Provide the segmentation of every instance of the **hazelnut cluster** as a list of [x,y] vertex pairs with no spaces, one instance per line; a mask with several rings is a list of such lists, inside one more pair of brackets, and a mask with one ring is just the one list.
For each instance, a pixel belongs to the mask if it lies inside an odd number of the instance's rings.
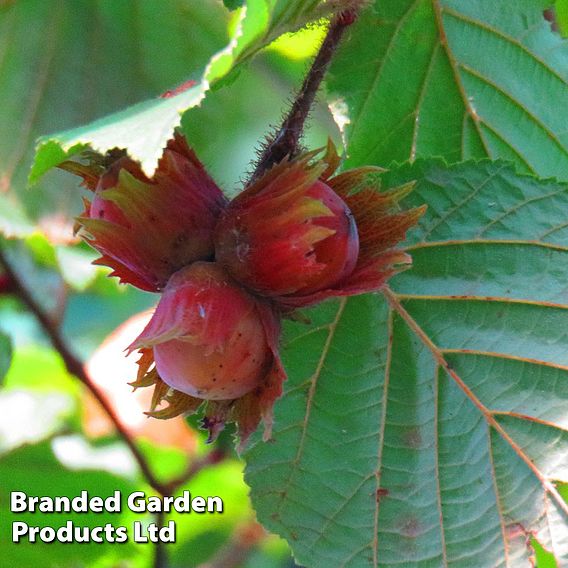
[[263,419],[266,437],[270,436],[273,404],[280,395],[286,375],[278,351],[282,317],[289,317],[296,310],[332,298],[380,290],[391,276],[409,265],[410,257],[395,247],[424,212],[423,207],[401,212],[397,204],[412,188],[412,183],[383,192],[378,186],[377,167],[364,167],[334,175],[340,161],[331,142],[325,151],[308,152],[275,165],[229,203],[181,135],[176,133],[164,150],[155,174],[148,179],[137,162],[124,155],[90,165],[68,165],[66,169],[83,176],[83,184],[95,194],[77,221],[77,232],[102,255],[95,263],[109,266],[120,281],[161,295],[151,321],[129,348],[140,352],[138,377],[132,384],[136,387],[155,386],[150,416],[168,418],[204,407],[203,423],[213,440],[228,420],[237,422],[242,445]]

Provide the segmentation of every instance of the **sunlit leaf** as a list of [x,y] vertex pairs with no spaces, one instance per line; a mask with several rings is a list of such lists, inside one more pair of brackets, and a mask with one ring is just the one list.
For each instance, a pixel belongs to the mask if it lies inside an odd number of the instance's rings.
[[[68,374],[61,359],[53,350],[44,347],[19,345],[15,350],[0,391],[0,452],[4,453],[26,443],[38,442],[56,433],[75,419],[78,411],[78,400],[79,386],[76,380]],[[4,360],[0,353],[0,361]]]
[[281,34],[298,30],[307,23],[328,16],[340,7],[344,9],[357,2],[351,1],[340,2],[331,0],[324,1],[316,0],[248,0],[245,7],[241,12],[232,40],[225,50],[213,57],[205,73],[206,79],[211,83],[221,78],[241,63],[248,60],[263,47],[269,44]]
[[57,353],[51,348],[31,345],[27,346],[21,345],[15,351],[12,364],[5,378],[4,387],[8,390],[17,390],[22,389],[33,390],[44,393],[51,392],[59,392],[73,395],[77,395],[80,390],[76,380],[67,372],[63,362]]
[[487,162],[448,166],[436,161],[400,167],[382,177],[385,188],[416,178],[418,186],[404,206],[428,202],[429,210],[407,243],[415,266],[394,279],[388,301],[378,295],[325,304],[309,313],[313,325],[289,324],[283,353],[290,376],[284,397],[277,405],[273,440],[269,443],[255,442],[247,452],[247,480],[261,521],[288,540],[299,562],[312,566],[465,566],[531,566],[528,544],[531,534],[564,565],[568,560],[568,508],[554,484],[568,479],[568,287],[567,185],[520,176],[508,164]]
[[566,37],[568,34],[568,0],[556,0],[554,7],[555,14],[557,23],[562,35]]
[[284,34],[270,44],[269,49],[275,51],[284,55],[291,60],[303,60],[307,58],[315,56],[316,53],[324,38],[326,30],[325,26],[311,26],[294,33]]
[[102,154],[113,148],[124,148],[134,158],[140,161],[142,168],[148,175],[152,175],[168,139],[172,136],[173,129],[179,125],[182,112],[200,103],[203,98],[205,90],[203,84],[199,83],[174,96],[140,103],[125,110],[105,117],[86,126],[41,138],[38,144],[36,157],[30,173],[30,183],[34,183],[46,172],[66,159],[89,148]]

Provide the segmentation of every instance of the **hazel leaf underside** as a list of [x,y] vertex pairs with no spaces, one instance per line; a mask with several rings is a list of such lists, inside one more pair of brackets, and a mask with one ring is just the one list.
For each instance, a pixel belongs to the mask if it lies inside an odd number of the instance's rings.
[[348,145],[348,166],[367,164],[387,165],[393,160],[400,162],[421,157],[442,156],[450,162],[486,157],[512,160],[522,172],[568,179],[568,114],[561,111],[568,106],[568,43],[552,31],[542,12],[552,3],[538,0],[512,2],[489,0],[377,0],[361,15],[333,62],[328,80],[332,97],[345,101],[350,122],[345,128]]
[[560,566],[568,564],[568,506],[558,492],[568,480],[568,315],[568,185],[519,175],[507,163],[485,161],[448,167],[440,161],[419,161],[413,166],[402,166],[382,176],[384,189],[417,179],[416,190],[402,201],[405,208],[427,202],[430,207],[404,248],[414,257],[414,268],[395,277],[385,295],[368,295],[324,304],[310,311],[311,326],[288,322],[282,353],[289,376],[283,397],[276,405],[272,442],[265,445],[256,436],[246,452],[246,477],[260,521],[288,540],[299,562],[311,566],[507,566],[518,568],[531,566],[530,534],[554,554]]

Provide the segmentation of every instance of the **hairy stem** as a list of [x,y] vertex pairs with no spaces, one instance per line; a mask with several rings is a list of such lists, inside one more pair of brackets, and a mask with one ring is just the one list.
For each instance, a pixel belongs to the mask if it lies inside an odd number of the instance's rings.
[[305,78],[300,90],[282,124],[274,137],[263,150],[251,178],[250,182],[254,181],[275,164],[280,162],[287,156],[293,157],[298,151],[299,141],[302,135],[305,122],[314,103],[315,97],[339,43],[347,27],[351,25],[356,19],[356,10],[348,10],[335,16],[331,22],[325,38]]

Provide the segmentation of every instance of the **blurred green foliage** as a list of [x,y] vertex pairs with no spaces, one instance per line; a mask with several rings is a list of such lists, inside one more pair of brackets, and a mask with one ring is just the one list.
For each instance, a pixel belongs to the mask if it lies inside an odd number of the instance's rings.
[[556,0],[554,7],[556,16],[556,20],[560,31],[563,36],[566,37],[568,36],[568,0]]

